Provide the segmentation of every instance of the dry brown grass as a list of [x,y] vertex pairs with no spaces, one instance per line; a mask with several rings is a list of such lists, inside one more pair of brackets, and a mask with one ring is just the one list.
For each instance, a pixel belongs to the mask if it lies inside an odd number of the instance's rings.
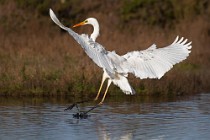
[[[0,7],[1,16],[9,16],[8,23],[0,23],[0,33],[0,95],[52,95],[69,94],[76,95],[82,93],[81,95],[88,95],[88,93],[96,93],[100,83],[102,72],[86,55],[80,47],[68,34],[61,31],[49,18],[43,17],[33,17],[18,8],[12,2],[8,4]],[[130,75],[129,80],[136,90],[138,94],[189,94],[197,92],[210,91],[210,84],[209,80],[210,74],[210,52],[209,47],[210,33],[210,22],[205,17],[199,16],[193,19],[188,19],[178,23],[174,29],[162,29],[155,27],[151,27],[135,24],[128,24],[126,28],[117,27],[118,18],[114,10],[109,13],[105,12],[91,12],[87,14],[99,19],[101,30],[101,34],[97,41],[104,46],[108,50],[116,50],[117,53],[124,54],[129,51],[147,49],[154,41],[160,48],[171,43],[177,35],[184,36],[193,42],[192,52],[187,60],[177,65],[171,70],[160,80],[148,80],[150,79],[140,80],[135,78]],[[82,27],[74,30],[80,33],[86,32],[90,33],[92,29],[91,27]],[[110,90],[110,94],[118,93],[119,89],[112,86]],[[4,12],[11,8],[18,11],[16,16],[12,12]],[[21,22],[23,17],[17,15],[25,13],[25,19]],[[105,6],[109,7],[112,5],[108,4]],[[10,18],[15,16],[13,20]]]

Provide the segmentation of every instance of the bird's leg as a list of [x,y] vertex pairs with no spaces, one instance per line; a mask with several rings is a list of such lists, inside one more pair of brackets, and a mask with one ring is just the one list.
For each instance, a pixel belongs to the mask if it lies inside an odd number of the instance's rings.
[[98,98],[100,94],[103,84],[106,79],[105,74],[103,74],[101,84],[99,89],[97,95],[94,100],[96,101]]
[[107,85],[104,95],[100,103],[99,104],[99,105],[103,104],[103,102],[105,98],[109,87],[112,81],[109,79]]
[[85,100],[77,102],[76,102],[71,105],[65,109],[63,110],[65,111],[73,109],[76,105],[76,107],[79,113],[80,111],[80,110],[78,106],[78,104],[85,103],[85,102],[89,102],[89,100]]
[[88,110],[85,112],[84,111],[84,115],[85,115],[96,108],[100,106],[98,103],[97,105],[96,105],[92,107]]

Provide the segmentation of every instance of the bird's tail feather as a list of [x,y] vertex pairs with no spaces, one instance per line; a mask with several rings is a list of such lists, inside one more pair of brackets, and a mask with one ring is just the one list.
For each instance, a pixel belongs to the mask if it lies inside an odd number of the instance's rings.
[[121,75],[116,75],[119,77],[116,79],[111,80],[113,81],[113,84],[117,85],[124,93],[128,95],[128,94],[132,95],[135,94],[135,90],[131,87],[126,77],[125,77]]

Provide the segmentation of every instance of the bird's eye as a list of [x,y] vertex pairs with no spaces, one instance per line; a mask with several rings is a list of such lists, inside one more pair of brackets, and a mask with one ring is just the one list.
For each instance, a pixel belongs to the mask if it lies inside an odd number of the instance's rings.
[[86,20],[83,22],[87,23],[89,21]]

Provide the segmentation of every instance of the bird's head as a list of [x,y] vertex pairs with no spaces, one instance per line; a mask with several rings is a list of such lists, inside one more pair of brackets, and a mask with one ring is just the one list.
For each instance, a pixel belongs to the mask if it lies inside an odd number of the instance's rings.
[[74,25],[73,27],[79,27],[77,26],[87,25],[88,24],[93,26],[93,32],[90,36],[90,37],[94,42],[99,35],[99,26],[98,21],[94,18],[89,18],[85,20],[84,21]]
[[98,21],[94,18],[89,18],[85,20],[84,21],[74,25],[73,27],[76,27],[88,24],[93,25],[95,25],[96,22],[98,25]]

